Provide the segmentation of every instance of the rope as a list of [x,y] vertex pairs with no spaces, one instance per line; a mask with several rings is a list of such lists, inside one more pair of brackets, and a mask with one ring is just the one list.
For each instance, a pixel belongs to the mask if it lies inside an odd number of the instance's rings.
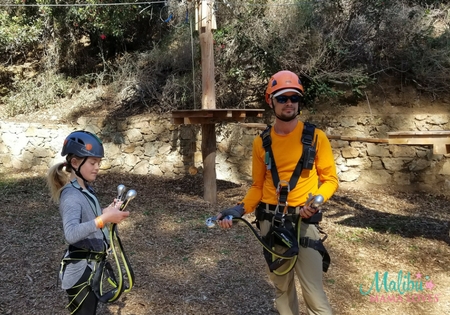
[[[118,281],[110,275],[107,278],[108,283],[114,288],[104,293],[103,292],[103,275],[105,271],[104,269],[109,267],[105,266],[107,265],[102,266],[100,282],[98,296],[99,300],[105,303],[108,302],[114,302],[120,297],[122,293],[126,293],[130,291],[134,284],[134,273],[127,256],[126,256],[121,240],[117,233],[117,224],[112,224],[110,228],[110,251],[113,256],[118,275]],[[121,268],[125,269],[126,274],[128,281],[128,286],[124,286],[124,274]],[[116,253],[118,248],[120,251],[120,256]],[[118,247],[116,248],[115,242],[117,242]]]
[[[256,238],[266,251],[272,255],[272,262],[275,262],[275,260],[280,259],[290,260],[290,265],[285,271],[279,272],[275,270],[271,270],[274,274],[279,275],[284,275],[291,271],[295,264],[298,258],[297,254],[293,256],[286,256],[277,252],[273,249],[272,249],[270,245],[266,243],[263,239],[251,224],[251,223],[244,219],[240,217],[234,217],[231,219],[235,222],[243,222],[251,231]],[[298,246],[300,246],[300,225],[298,225],[297,232],[297,237],[296,235]]]

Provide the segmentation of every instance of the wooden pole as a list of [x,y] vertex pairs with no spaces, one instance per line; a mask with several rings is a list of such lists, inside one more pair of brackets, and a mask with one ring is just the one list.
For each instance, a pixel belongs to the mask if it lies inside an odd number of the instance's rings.
[[[212,0],[201,0],[198,12],[198,27],[200,34],[201,59],[202,77],[202,109],[216,109],[215,97],[214,61],[213,38],[212,30],[214,26],[215,20],[213,16],[213,4]],[[204,200],[214,204],[217,202],[217,189],[215,163],[216,157],[216,143],[215,124],[202,124],[202,155],[204,171],[203,175],[204,185]]]
[[204,193],[204,200],[214,204],[217,202],[217,195],[216,172],[215,166],[216,152],[216,141],[215,124],[202,124],[202,144],[201,144],[203,164],[204,169],[203,173]]
[[212,34],[213,24],[213,13],[212,6],[213,4],[211,0],[202,0],[200,5],[201,7],[200,12],[201,14],[200,25],[201,23],[199,39],[200,37],[201,55],[202,83],[202,109],[215,109],[216,107],[215,83],[214,66],[213,32]]

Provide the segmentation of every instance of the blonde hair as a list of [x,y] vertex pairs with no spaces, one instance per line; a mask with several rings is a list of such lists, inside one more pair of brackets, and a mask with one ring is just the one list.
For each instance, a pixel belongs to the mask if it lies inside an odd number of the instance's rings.
[[68,154],[66,158],[66,162],[63,162],[56,164],[50,168],[47,174],[47,185],[50,191],[50,195],[51,199],[54,203],[58,204],[60,199],[61,190],[69,181],[70,175],[73,169],[70,162],[72,158],[78,158],[72,154]]

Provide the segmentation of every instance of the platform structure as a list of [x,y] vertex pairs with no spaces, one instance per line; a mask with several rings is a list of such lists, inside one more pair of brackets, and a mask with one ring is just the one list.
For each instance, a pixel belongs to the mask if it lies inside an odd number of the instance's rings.
[[185,110],[177,110],[172,112],[172,122],[175,124],[201,124],[202,142],[201,146],[203,166],[204,200],[214,204],[217,202],[217,190],[215,162],[216,156],[216,139],[215,124],[225,122],[244,122],[247,117],[262,117],[263,109],[216,109],[216,102],[214,64],[213,30],[217,29],[215,14],[214,0],[195,0],[195,11],[196,29],[199,33],[199,39],[201,51],[202,88],[201,109]]
[[217,201],[217,192],[215,163],[216,149],[217,142],[216,137],[215,124],[218,123],[229,122],[242,123],[249,117],[262,117],[263,109],[217,109],[207,108],[209,109],[187,110],[177,110],[172,112],[172,123],[189,125],[196,124],[200,124],[202,128],[202,142],[201,146],[203,163],[204,199],[214,205]]
[[245,121],[249,117],[262,117],[262,113],[264,112],[264,109],[198,109],[196,110],[177,110],[172,112],[172,123],[177,124],[213,124],[225,122],[234,122],[241,123]]

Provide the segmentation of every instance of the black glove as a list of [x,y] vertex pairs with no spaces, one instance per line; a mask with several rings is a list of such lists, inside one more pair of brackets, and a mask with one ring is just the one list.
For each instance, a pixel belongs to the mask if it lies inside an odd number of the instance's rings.
[[230,215],[235,218],[238,218],[242,217],[245,212],[244,205],[244,203],[241,203],[231,208],[221,211],[221,219],[224,219],[225,217]]

